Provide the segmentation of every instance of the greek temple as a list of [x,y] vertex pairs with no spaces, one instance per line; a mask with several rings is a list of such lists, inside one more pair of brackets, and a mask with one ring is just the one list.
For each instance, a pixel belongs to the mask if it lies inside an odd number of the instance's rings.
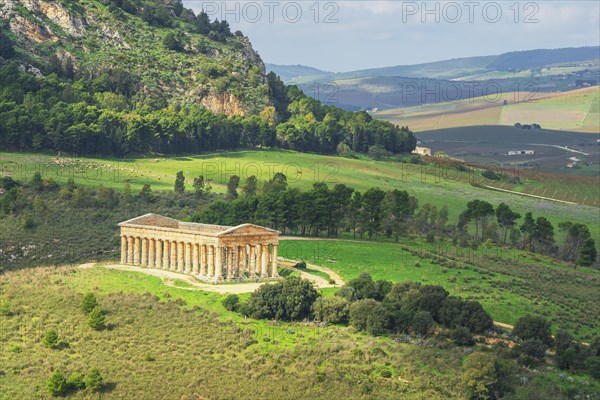
[[119,223],[121,238],[121,263],[174,271],[192,275],[204,280],[214,281],[229,280],[239,280],[277,277],[277,254],[279,239],[279,231],[251,224],[242,224],[234,227],[217,225],[184,222],[159,215],[150,213]]

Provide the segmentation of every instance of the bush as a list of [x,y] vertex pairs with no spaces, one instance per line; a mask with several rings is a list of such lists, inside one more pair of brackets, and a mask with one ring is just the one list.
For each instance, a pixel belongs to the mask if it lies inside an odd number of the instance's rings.
[[586,367],[589,373],[596,379],[600,380],[600,357],[598,356],[593,356],[595,357],[591,357],[586,360]]
[[[527,360],[532,359],[536,361],[541,361],[545,357],[545,353],[547,349],[546,344],[541,341],[537,339],[528,339],[513,348],[513,355],[523,360]],[[526,363],[529,364],[529,362]]]
[[89,314],[94,308],[98,306],[97,301],[93,293],[88,293],[86,294],[85,294],[81,302],[80,308],[85,314]]
[[471,346],[475,344],[475,341],[473,336],[469,329],[465,327],[460,326],[456,328],[449,331],[449,336],[457,345],[462,346]]
[[419,311],[415,313],[412,321],[411,326],[415,334],[425,335],[429,333],[433,325],[433,319],[431,315],[428,311]]
[[274,319],[286,321],[298,320],[302,320],[310,316],[312,306],[319,295],[310,281],[301,278],[297,276],[288,276],[281,282],[260,286],[256,291],[252,293],[247,304],[249,314],[256,318]]
[[46,347],[54,349],[54,348],[58,347],[60,342],[60,338],[58,334],[55,329],[51,329],[46,332],[46,333],[42,340],[42,344]]
[[88,320],[88,325],[92,328],[96,330],[100,330],[104,328],[105,321],[105,317],[102,310],[97,306],[89,313]]
[[344,324],[348,323],[349,316],[350,302],[345,298],[337,296],[333,296],[329,297],[320,297],[313,305],[312,310],[314,318],[318,321],[326,322],[332,324]]
[[236,294],[230,294],[224,298],[221,303],[228,311],[236,311],[238,310],[240,305],[239,300],[239,296]]
[[541,317],[533,315],[525,315],[517,320],[513,330],[513,335],[523,340],[536,339],[549,346],[552,342],[550,327],[550,323]]
[[379,335],[389,328],[390,322],[390,318],[386,308],[380,303],[372,299],[364,299],[355,302],[350,307],[349,315],[350,323],[352,326],[359,330],[366,331],[373,335]]
[[66,394],[68,390],[69,386],[65,377],[59,370],[55,370],[51,376],[47,383],[47,389],[49,393],[53,396],[60,396]]
[[67,383],[68,387],[76,390],[83,389],[85,388],[84,375],[78,372],[75,372],[70,375],[68,380]]
[[99,391],[102,387],[104,383],[103,378],[100,373],[96,368],[91,368],[85,377],[85,385],[89,390],[94,391]]
[[302,260],[295,264],[294,268],[299,268],[303,269],[307,267],[307,262]]

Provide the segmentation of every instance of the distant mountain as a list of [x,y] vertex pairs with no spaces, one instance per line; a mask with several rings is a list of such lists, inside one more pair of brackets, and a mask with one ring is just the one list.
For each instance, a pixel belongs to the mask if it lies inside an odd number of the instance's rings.
[[[477,90],[473,93],[469,91],[469,87],[478,86],[480,91],[491,86],[501,88],[503,92],[510,90],[540,92],[566,91],[591,85],[597,85],[600,80],[600,46],[589,47],[544,49],[511,52],[498,55],[460,58],[412,65],[406,65],[369,69],[340,73],[329,73],[309,67],[302,66],[293,73],[286,73],[293,70],[272,68],[286,83],[299,85],[308,95],[330,104],[334,104],[346,109],[353,110],[387,109],[458,100],[478,96]],[[462,93],[455,94],[457,84],[464,86]]]
[[273,72],[279,76],[284,82],[287,82],[298,78],[315,77],[323,75],[329,75],[333,73],[315,68],[307,66],[301,65],[283,65],[271,64],[267,63],[266,68],[268,72]]

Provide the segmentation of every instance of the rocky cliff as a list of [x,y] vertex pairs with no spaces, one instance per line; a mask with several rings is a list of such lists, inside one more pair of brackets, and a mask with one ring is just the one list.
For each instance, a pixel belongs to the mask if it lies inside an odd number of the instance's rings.
[[[135,85],[141,101],[151,100],[164,105],[202,105],[216,113],[224,113],[228,116],[254,114],[271,105],[263,61],[253,49],[248,39],[239,33],[224,35],[200,33],[196,28],[195,16],[188,10],[174,11],[174,3],[158,0],[135,2],[125,7],[126,0],[118,8],[112,0],[101,2],[94,0],[57,1],[47,0],[0,0],[0,17],[4,26],[10,30],[16,49],[14,58],[22,64],[26,70],[37,69],[43,74],[52,71],[52,63],[67,64],[74,70],[74,78],[110,75],[115,71],[126,71]],[[153,7],[154,12],[168,11],[168,15],[159,22],[154,22],[148,10]],[[181,48],[173,49],[165,44],[169,34],[181,42]]]

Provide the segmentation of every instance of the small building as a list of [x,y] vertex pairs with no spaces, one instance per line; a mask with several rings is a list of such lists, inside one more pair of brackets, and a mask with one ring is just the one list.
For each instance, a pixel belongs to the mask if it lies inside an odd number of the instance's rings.
[[515,151],[508,151],[507,155],[511,156],[516,155],[534,155],[534,150],[517,150]]
[[279,231],[251,224],[242,224],[234,227],[217,225],[184,222],[159,215],[150,213],[119,223],[121,238],[121,263],[174,271],[195,276],[200,279],[212,281],[269,278],[277,278],[277,255],[279,240]]
[[432,156],[432,152],[431,148],[417,146],[413,152],[411,153],[416,154],[417,154],[425,156]]

